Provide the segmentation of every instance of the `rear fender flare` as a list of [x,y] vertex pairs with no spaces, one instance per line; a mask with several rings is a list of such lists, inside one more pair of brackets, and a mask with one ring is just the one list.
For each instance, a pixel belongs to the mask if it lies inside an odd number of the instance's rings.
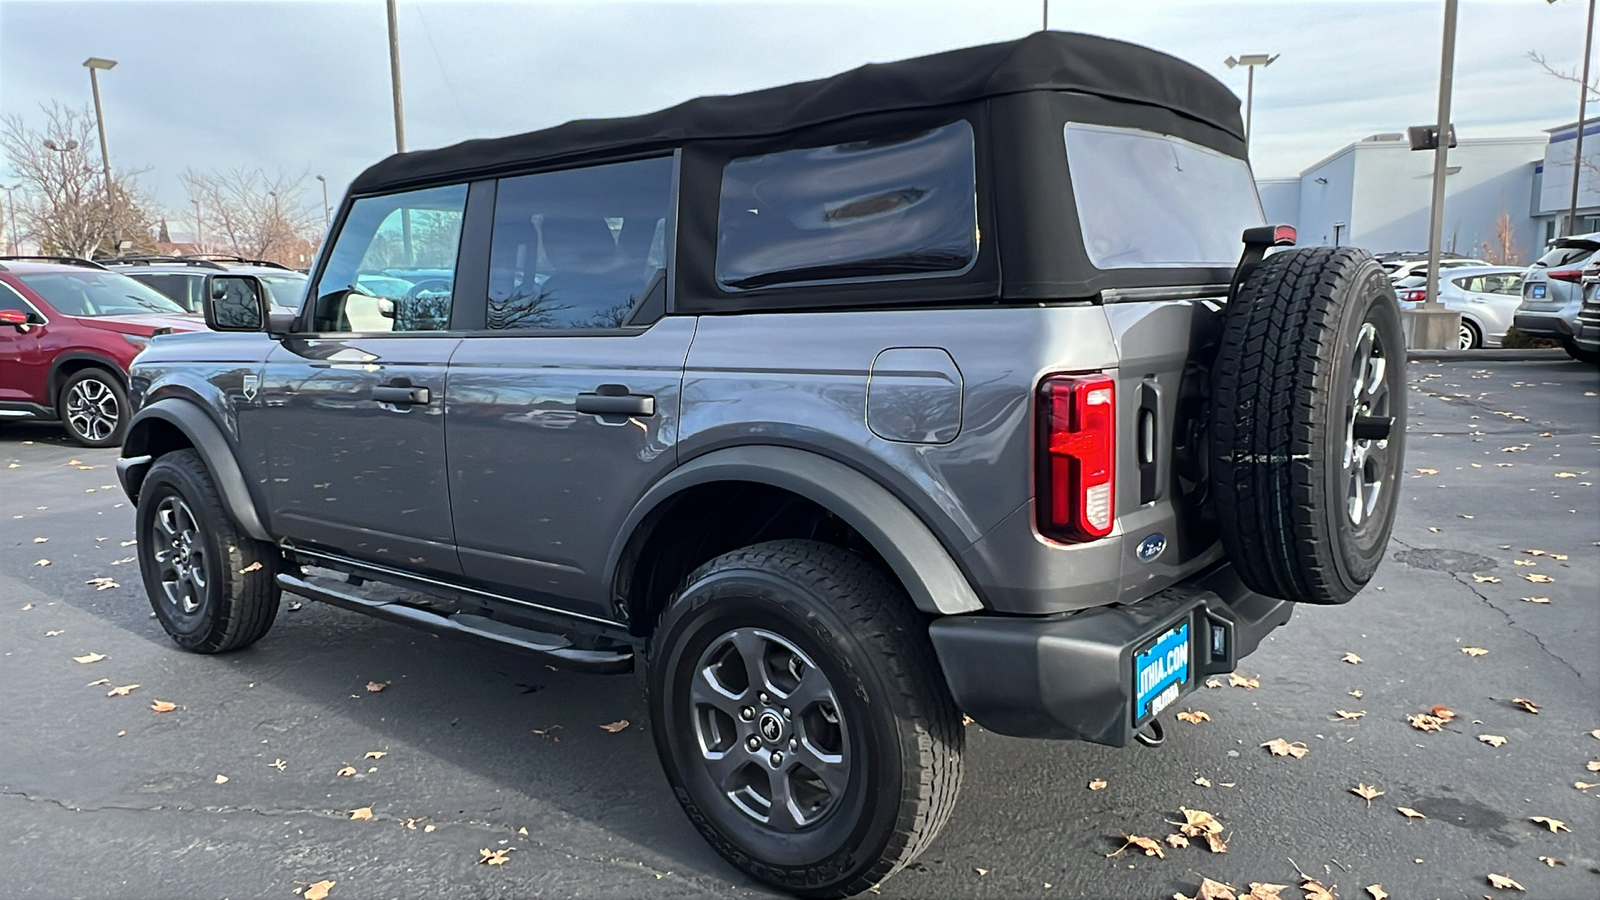
[[699,484],[721,481],[743,481],[770,485],[803,496],[832,512],[861,534],[890,567],[920,611],[941,616],[983,610],[982,602],[948,550],[922,520],[902,501],[864,474],[832,459],[807,451],[777,446],[747,446],[718,450],[696,458],[675,469],[646,492],[625,521],[608,556],[606,569],[615,584],[619,566],[637,531],[653,511],[681,491]]
[[181,398],[169,397],[146,406],[137,413],[131,422],[118,467],[125,489],[132,500],[137,500],[138,489],[149,466],[154,460],[147,456],[147,443],[152,421],[164,422],[180,430],[199,454],[215,481],[225,507],[242,530],[255,540],[272,541],[271,535],[264,525],[244,475],[222,430],[198,404]]

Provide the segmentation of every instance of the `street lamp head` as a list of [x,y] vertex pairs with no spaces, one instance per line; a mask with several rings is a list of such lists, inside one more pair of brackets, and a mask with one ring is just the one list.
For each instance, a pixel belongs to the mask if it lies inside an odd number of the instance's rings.
[[1223,62],[1230,70],[1239,64],[1239,60],[1232,56],[1230,56]]
[[82,64],[92,69],[109,70],[113,68],[117,65],[117,61],[96,57],[90,57]]
[[327,182],[325,176],[319,174],[319,175],[314,176],[316,181],[323,182]]
[[1248,54],[1242,55],[1237,59],[1235,64],[1249,66],[1265,66],[1269,65],[1279,57],[1277,55],[1262,54]]
[[76,140],[67,140],[64,145],[58,144],[53,139],[45,139],[43,143],[46,149],[58,152],[70,152],[77,149],[79,145]]

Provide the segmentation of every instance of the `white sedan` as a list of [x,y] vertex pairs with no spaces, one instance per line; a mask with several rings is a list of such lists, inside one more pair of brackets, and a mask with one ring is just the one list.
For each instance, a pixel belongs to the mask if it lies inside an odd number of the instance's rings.
[[[1521,291],[1525,268],[1505,266],[1475,266],[1449,269],[1441,272],[1442,286],[1439,297],[1445,307],[1459,311],[1462,317],[1457,347],[1462,350],[1499,346],[1521,302]],[[1426,275],[1413,275],[1396,282],[1395,289],[1403,307],[1411,307],[1425,299]]]

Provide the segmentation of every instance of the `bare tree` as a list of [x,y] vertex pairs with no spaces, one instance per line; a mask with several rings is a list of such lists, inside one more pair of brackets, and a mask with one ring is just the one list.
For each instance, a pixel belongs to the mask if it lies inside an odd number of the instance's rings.
[[1492,238],[1481,242],[1481,248],[1485,260],[1496,265],[1522,265],[1522,256],[1515,230],[1515,222],[1503,205],[1495,220],[1494,231]]
[[0,117],[0,147],[11,170],[20,178],[24,189],[19,214],[27,233],[45,252],[87,257],[114,253],[119,242],[131,240],[134,250],[153,250],[152,223],[147,211],[152,204],[136,184],[136,173],[114,171],[108,192],[99,158],[94,121],[89,108],[75,109],[55,102],[42,107],[45,121],[42,129],[31,128],[19,114]]
[[301,194],[305,176],[269,175],[260,169],[233,168],[204,174],[188,168],[181,177],[191,204],[197,204],[207,244],[224,252],[248,258],[275,261],[293,266],[300,264],[307,242],[316,240],[321,216],[312,216]]
[[[1545,74],[1573,85],[1583,83],[1587,98],[1591,101],[1600,99],[1600,76],[1590,82],[1584,84],[1578,69],[1566,70],[1554,67],[1543,54],[1537,51],[1528,51],[1526,57],[1542,69]],[[1577,165],[1592,175],[1600,175],[1600,157],[1586,155]],[[1565,161],[1562,165],[1568,165],[1571,161]]]

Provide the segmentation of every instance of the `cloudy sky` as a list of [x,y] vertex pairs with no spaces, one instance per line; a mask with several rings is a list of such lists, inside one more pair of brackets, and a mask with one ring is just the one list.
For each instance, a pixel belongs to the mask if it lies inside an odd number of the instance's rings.
[[[141,180],[168,208],[185,208],[180,172],[245,166],[306,176],[304,200],[320,207],[316,174],[326,175],[336,197],[362,167],[394,150],[383,0],[331,2],[197,0],[161,3],[0,0],[0,111],[38,120],[40,102],[88,103],[87,56],[110,57],[120,64],[101,79],[113,165],[148,171]],[[679,2],[668,0],[485,3],[400,1],[399,18],[408,145],[414,149],[546,127],[569,119],[643,113],[699,94],[736,92],[835,73],[850,67],[1021,36],[1040,27],[1039,0],[919,0]],[[1221,65],[1226,56],[1269,51],[1283,56],[1257,77],[1253,161],[1260,176],[1293,174],[1359,137],[1432,121],[1435,110],[1443,0],[1053,0],[1049,25],[1138,42],[1189,60],[1244,95],[1245,73]],[[1538,49],[1560,68],[1575,68],[1581,59],[1585,4],[1580,0],[1468,0],[1462,2],[1453,117],[1462,138],[1532,134],[1575,119],[1576,90],[1540,72],[1525,54]]]

